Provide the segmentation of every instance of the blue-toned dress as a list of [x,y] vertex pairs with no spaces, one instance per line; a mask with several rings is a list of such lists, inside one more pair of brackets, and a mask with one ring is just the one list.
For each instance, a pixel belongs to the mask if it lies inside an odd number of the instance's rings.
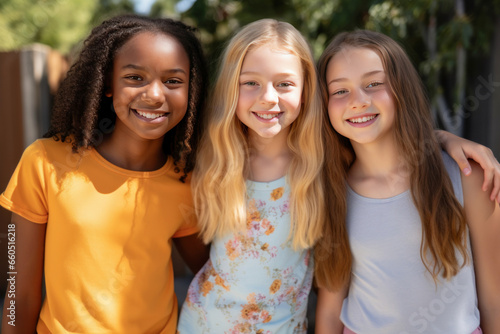
[[294,250],[290,239],[289,188],[284,177],[271,182],[259,182],[247,181],[247,224],[245,232],[235,233],[214,240],[211,247],[210,259],[194,278],[189,288],[187,297],[182,308],[178,328],[178,334],[212,333],[214,334],[231,333],[285,334],[306,333],[307,329],[306,315],[307,303],[312,281],[313,269],[312,251],[308,249]]

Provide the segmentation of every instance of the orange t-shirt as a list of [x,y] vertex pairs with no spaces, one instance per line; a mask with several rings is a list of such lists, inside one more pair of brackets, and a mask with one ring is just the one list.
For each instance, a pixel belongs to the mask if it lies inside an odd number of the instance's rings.
[[171,159],[160,169],[152,172],[139,172],[122,169],[108,162],[93,149],[84,150],[80,153],[72,153],[71,144],[49,139],[40,139],[26,149],[5,191],[0,197],[0,205],[35,223],[47,223],[44,264],[46,293],[37,327],[38,333],[174,333],[177,321],[177,301],[174,291],[174,281],[171,254],[172,238],[186,236],[197,232],[196,224],[189,183],[180,182]]

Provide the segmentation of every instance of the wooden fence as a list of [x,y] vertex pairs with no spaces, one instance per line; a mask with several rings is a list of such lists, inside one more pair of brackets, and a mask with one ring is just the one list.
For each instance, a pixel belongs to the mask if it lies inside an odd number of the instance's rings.
[[[25,148],[35,140],[40,137],[47,131],[50,120],[51,100],[68,68],[68,63],[65,58],[45,45],[34,44],[17,51],[5,52],[0,52],[0,116],[1,120],[0,127],[0,193],[4,190]],[[0,294],[2,299],[4,295],[6,286],[7,250],[7,226],[10,221],[11,213],[1,207],[0,212],[0,269]]]

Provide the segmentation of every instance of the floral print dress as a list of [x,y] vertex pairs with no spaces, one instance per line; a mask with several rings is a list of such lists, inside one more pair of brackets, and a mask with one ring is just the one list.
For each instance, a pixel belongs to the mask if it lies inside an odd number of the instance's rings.
[[178,328],[178,334],[194,334],[198,333],[223,334],[249,333],[256,334],[301,334],[307,331],[306,315],[307,301],[311,286],[313,273],[311,253],[309,249],[294,250],[290,239],[289,188],[284,177],[271,182],[259,182],[247,181],[247,224],[245,232],[231,234],[214,240],[211,246],[210,259],[196,275],[190,285],[187,296],[181,311]]

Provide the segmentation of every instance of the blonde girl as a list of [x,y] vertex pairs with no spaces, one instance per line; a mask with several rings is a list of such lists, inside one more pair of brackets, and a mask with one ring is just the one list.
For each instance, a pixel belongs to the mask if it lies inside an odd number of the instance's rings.
[[310,248],[321,235],[325,219],[325,200],[321,170],[323,161],[322,126],[326,120],[322,114],[314,62],[308,45],[298,31],[288,23],[265,19],[247,25],[231,39],[223,55],[217,81],[210,106],[207,130],[200,149],[192,183],[195,205],[204,242],[212,242],[209,260],[190,285],[187,298],[182,308],[178,330],[180,334],[203,333],[306,333],[306,307],[313,274]]
[[[462,177],[457,164],[439,148],[433,132],[428,103],[419,77],[406,54],[398,44],[387,36],[369,31],[357,31],[338,35],[325,50],[319,62],[321,88],[333,129],[327,139],[341,164],[336,161],[327,163],[333,192],[340,200],[345,193],[347,199],[336,213],[335,219],[316,248],[319,290],[316,333],[449,333],[460,334],[481,333],[480,324],[486,334],[500,332],[500,207],[490,200],[487,192],[481,190],[481,168],[472,162],[472,176]],[[347,183],[341,182],[346,177]]]

